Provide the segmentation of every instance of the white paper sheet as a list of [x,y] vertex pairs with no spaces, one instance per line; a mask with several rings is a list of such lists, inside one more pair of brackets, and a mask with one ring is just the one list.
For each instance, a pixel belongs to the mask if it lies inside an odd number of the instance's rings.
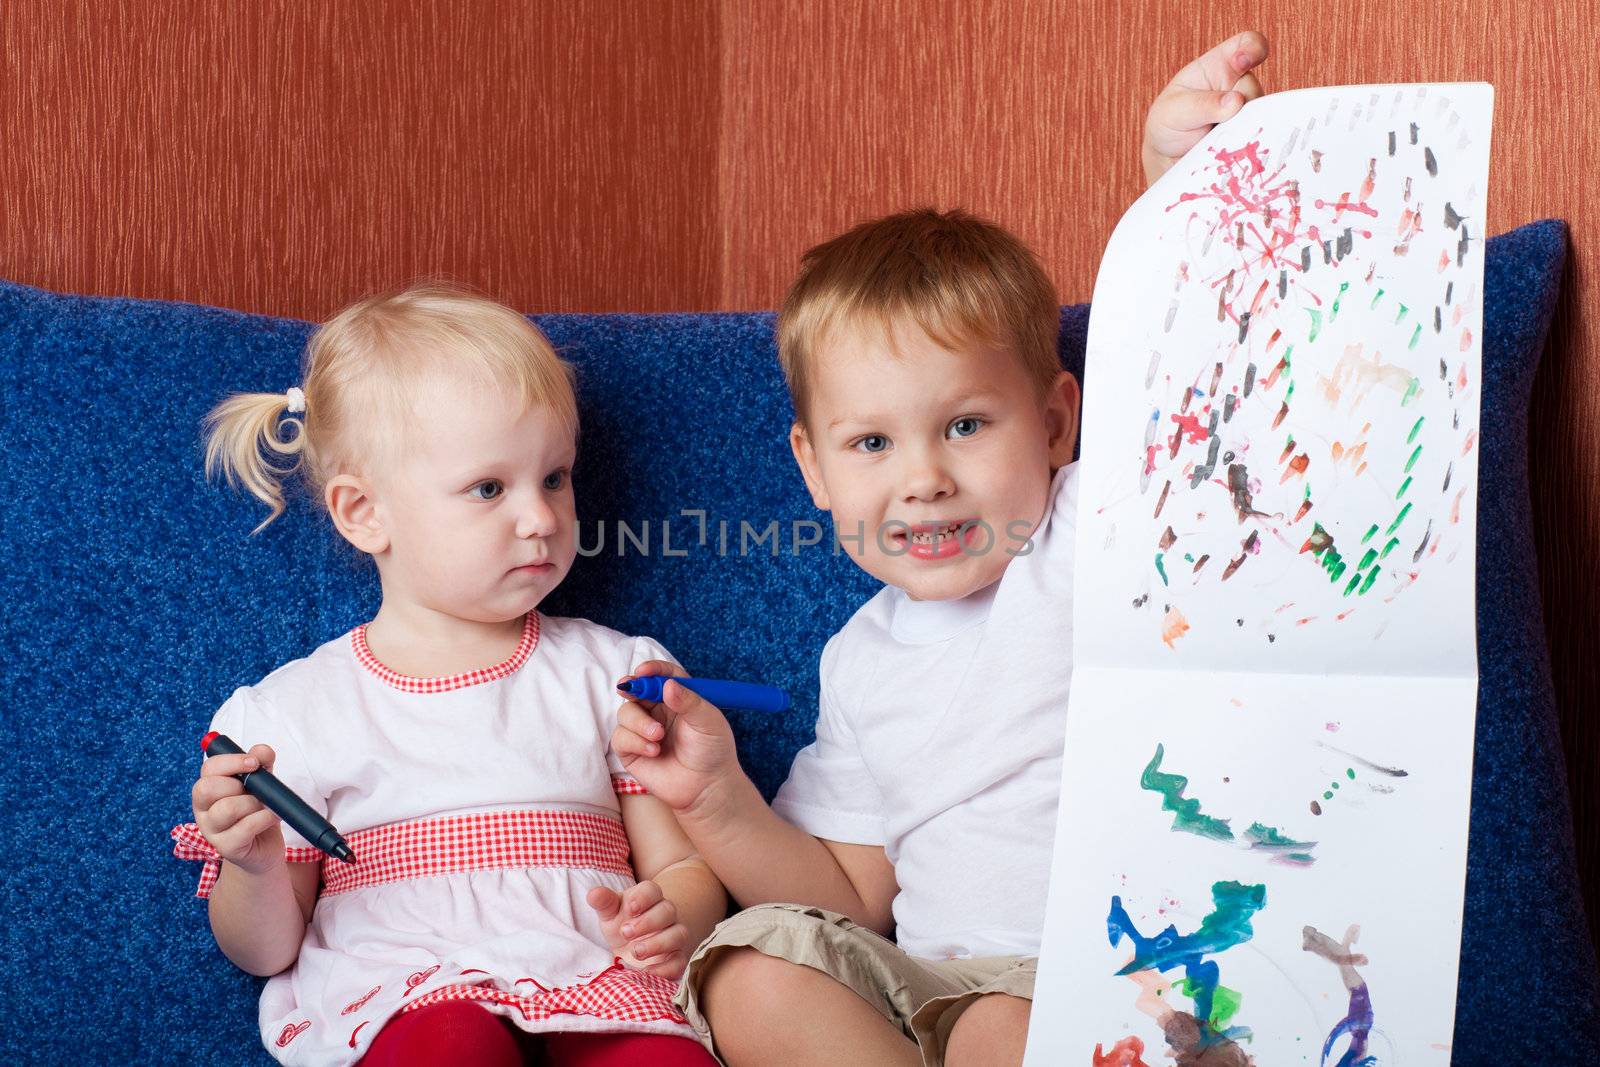
[[1453,1027],[1476,696],[1474,555],[1484,219],[1492,96],[1488,84],[1339,87],[1267,95],[1217,128],[1130,208],[1112,235],[1096,286],[1088,342],[1075,605],[1075,663],[1050,901],[1027,1064],[1447,1064]]

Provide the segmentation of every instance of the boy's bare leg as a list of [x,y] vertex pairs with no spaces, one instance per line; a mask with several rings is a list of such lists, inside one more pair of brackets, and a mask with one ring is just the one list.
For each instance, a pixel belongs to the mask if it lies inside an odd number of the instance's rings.
[[917,1045],[851,989],[818,970],[772,957],[747,948],[727,949],[711,963],[700,993],[701,1009],[710,1024],[719,1054],[730,1067],[836,1067],[842,1063],[890,1067],[919,1067],[922,1061]]
[[945,1067],[1005,1067],[1022,1064],[1031,1006],[1029,1001],[1005,994],[993,993],[979,998],[959,1015],[950,1033],[945,1052]]

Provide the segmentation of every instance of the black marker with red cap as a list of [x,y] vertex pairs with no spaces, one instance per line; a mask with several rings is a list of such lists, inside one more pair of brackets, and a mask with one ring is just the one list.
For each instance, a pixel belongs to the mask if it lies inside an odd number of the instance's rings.
[[[337,829],[271,773],[262,769],[236,776],[247,791],[313,845],[334,858],[350,864],[356,863],[356,856]],[[246,753],[226,735],[212,731],[201,740],[201,747],[207,756]]]

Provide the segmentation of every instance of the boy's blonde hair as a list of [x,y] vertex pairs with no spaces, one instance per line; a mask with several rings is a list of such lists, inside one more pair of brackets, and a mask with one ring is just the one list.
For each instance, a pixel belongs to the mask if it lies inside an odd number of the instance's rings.
[[777,319],[779,357],[799,420],[805,421],[814,359],[838,327],[879,329],[892,339],[894,326],[912,323],[940,345],[952,349],[976,342],[1014,350],[1041,398],[1061,370],[1058,351],[1060,308],[1054,286],[1032,252],[1020,239],[999,226],[961,210],[917,209],[870,221],[807,251]]
[[308,343],[303,368],[304,414],[289,413],[290,401],[286,393],[236,393],[223,400],[206,417],[205,469],[209,478],[219,473],[267,505],[271,511],[253,533],[265,527],[285,511],[283,484],[298,473],[320,505],[327,480],[339,473],[363,469],[373,455],[393,456],[403,451],[404,431],[431,382],[441,377],[478,383],[520,398],[527,407],[546,406],[556,418],[576,433],[577,413],[571,368],[560,359],[545,336],[523,315],[484,297],[437,283],[422,283],[394,293],[370,297],[346,308],[316,330]]

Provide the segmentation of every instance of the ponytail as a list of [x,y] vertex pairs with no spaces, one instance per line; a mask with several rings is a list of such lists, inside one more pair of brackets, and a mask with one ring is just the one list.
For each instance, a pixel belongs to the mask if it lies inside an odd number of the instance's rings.
[[[304,398],[297,388],[285,393],[235,393],[218,404],[205,418],[205,469],[208,479],[221,473],[232,488],[242,488],[270,508],[269,514],[251,533],[257,533],[285,512],[283,483],[299,470],[305,445],[303,420],[295,415],[304,411]],[[286,466],[275,465],[268,453],[290,458]],[[293,436],[286,440],[280,434],[283,425],[294,426]]]

